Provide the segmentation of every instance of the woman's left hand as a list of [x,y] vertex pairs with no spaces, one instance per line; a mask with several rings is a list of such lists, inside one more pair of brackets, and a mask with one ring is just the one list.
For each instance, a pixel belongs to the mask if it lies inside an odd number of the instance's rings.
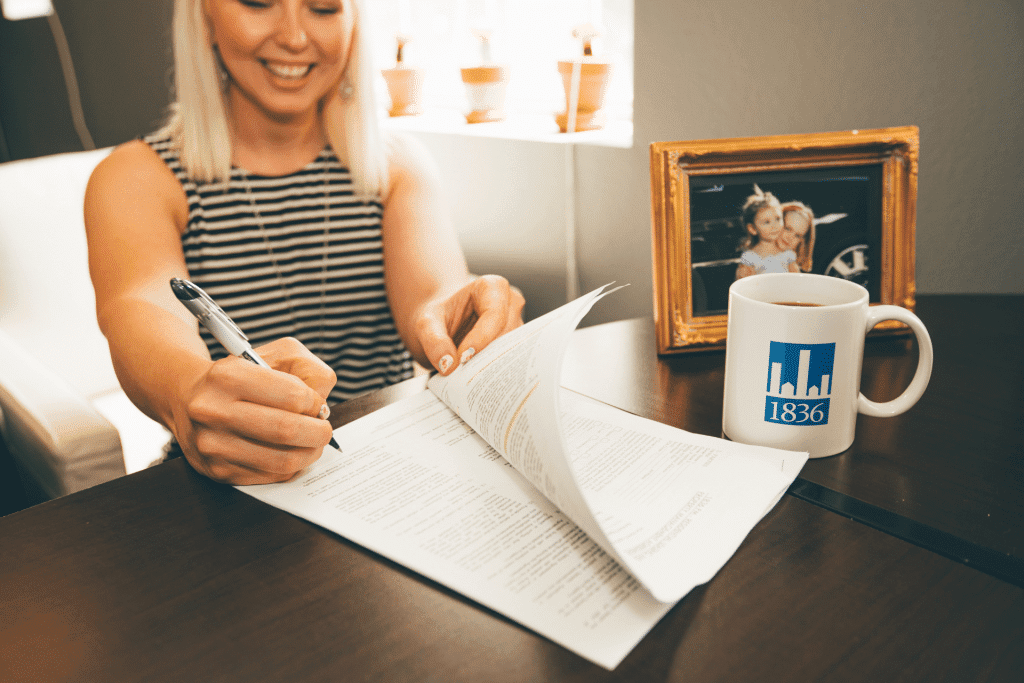
[[450,296],[433,300],[424,305],[416,322],[415,331],[426,357],[442,375],[448,375],[460,364],[465,362],[499,336],[522,325],[522,312],[525,302],[523,295],[504,278],[496,275],[485,275],[474,280]]

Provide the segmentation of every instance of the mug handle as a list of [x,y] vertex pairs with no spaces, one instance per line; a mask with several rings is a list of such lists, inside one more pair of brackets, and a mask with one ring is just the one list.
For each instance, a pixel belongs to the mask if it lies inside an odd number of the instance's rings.
[[912,407],[922,396],[929,382],[933,363],[933,350],[930,337],[924,325],[916,315],[908,310],[898,306],[888,305],[870,306],[866,322],[865,334],[880,322],[887,320],[896,320],[907,324],[916,336],[919,352],[919,360],[914,377],[907,389],[898,397],[890,401],[882,403],[873,402],[860,393],[858,397],[858,412],[874,417],[890,417],[902,414]]

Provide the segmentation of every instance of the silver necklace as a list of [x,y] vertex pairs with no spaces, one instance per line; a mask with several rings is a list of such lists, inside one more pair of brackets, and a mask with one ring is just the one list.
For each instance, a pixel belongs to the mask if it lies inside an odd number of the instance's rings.
[[[267,234],[267,230],[252,191],[249,173],[241,168],[243,185],[265,247],[273,265],[278,283],[292,316],[292,324],[297,326],[297,314],[284,280],[282,269]],[[325,165],[322,175],[322,179],[324,199],[324,236],[322,254],[320,305],[320,344],[322,349],[325,342],[326,286],[328,267],[328,252],[330,240],[330,190],[328,170]]]

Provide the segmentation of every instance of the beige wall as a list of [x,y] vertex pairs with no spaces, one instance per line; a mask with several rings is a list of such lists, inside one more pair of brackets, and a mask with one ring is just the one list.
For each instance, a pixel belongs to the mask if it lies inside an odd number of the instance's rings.
[[565,149],[562,145],[439,134],[420,133],[415,136],[424,142],[438,166],[448,194],[448,203],[472,272],[481,273],[501,273],[522,289],[527,299],[526,317],[533,318],[566,302],[566,198],[569,194],[565,171]]
[[[578,146],[576,151],[578,259],[582,291],[613,280],[633,285],[600,304],[589,322],[651,315],[649,142],[917,125],[922,133],[917,232],[917,284],[919,293],[1024,293],[1024,49],[1021,1],[905,0],[901,2],[793,0],[766,4],[747,0],[635,0],[635,142],[632,150]],[[444,171],[457,204],[456,216],[473,268],[504,271],[527,292],[534,316],[564,300],[565,150],[555,145],[424,136]]]

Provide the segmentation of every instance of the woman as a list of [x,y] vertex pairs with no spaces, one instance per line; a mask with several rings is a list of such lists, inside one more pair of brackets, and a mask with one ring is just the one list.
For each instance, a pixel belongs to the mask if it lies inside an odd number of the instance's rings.
[[[194,469],[214,479],[238,485],[288,480],[318,458],[332,431],[322,416],[324,404],[411,376],[411,357],[446,374],[504,332],[521,324],[522,296],[501,277],[471,279],[451,225],[440,203],[436,173],[420,150],[406,139],[380,140],[367,46],[360,25],[359,0],[176,0],[174,24],[176,106],[162,131],[118,147],[95,170],[86,193],[85,215],[98,316],[123,388],[144,412],[167,426]],[[168,283],[172,277],[189,278],[205,289],[243,328],[273,371],[227,355],[211,337],[199,335],[195,318],[174,298]],[[473,326],[458,343],[451,338],[465,322]]]
[[799,201],[794,200],[786,202],[781,205],[783,218],[783,230],[777,241],[777,246],[783,250],[792,250],[796,255],[795,268],[791,268],[791,272],[811,272],[813,265],[813,256],[815,237],[814,213],[810,207]]

